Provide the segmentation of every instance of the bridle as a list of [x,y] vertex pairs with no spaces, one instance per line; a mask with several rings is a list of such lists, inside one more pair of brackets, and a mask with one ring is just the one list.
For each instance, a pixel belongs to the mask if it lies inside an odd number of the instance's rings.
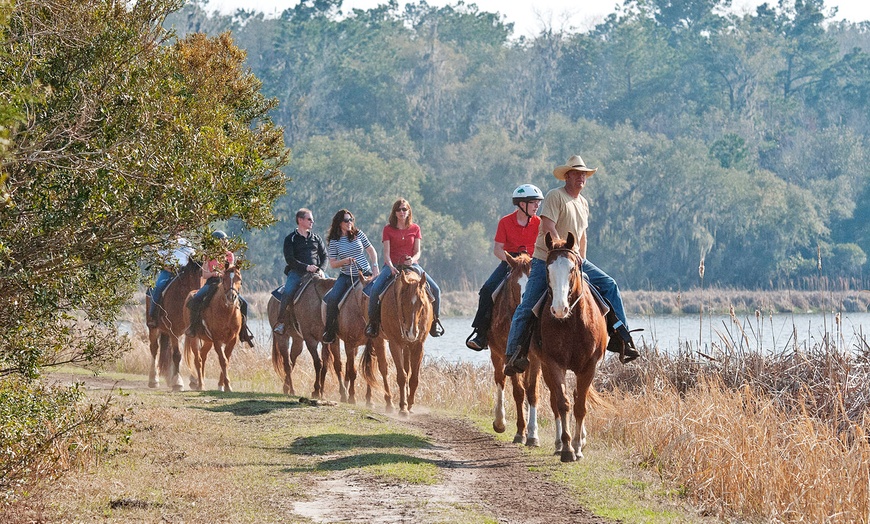
[[[553,261],[557,258],[568,258],[574,262],[574,266],[569,277],[569,284],[572,280],[570,278],[579,278],[580,280],[578,295],[574,302],[570,304],[568,311],[569,315],[584,295],[585,289],[583,285],[582,266],[583,260],[581,256],[571,249],[565,248],[554,248],[549,251],[547,263],[548,268]],[[563,257],[562,252],[567,256]]]

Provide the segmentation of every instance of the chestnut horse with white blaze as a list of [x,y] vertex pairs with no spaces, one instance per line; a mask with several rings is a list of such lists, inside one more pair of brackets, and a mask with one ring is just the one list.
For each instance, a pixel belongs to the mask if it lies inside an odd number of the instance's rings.
[[[505,352],[511,319],[521,300],[531,267],[531,258],[526,252],[514,257],[506,252],[506,260],[510,267],[510,272],[502,288],[493,302],[492,324],[489,333],[490,354],[494,369],[494,379],[497,388],[496,392],[493,428],[497,433],[503,433],[506,428],[506,419],[504,390],[506,379],[504,374]],[[538,388],[541,375],[541,365],[536,353],[530,352],[528,369],[523,373],[512,376],[511,381],[517,416],[516,425],[517,429],[513,442],[535,447],[539,445],[537,413]],[[528,402],[528,425],[526,421],[525,406]]]
[[[198,337],[185,337],[185,358],[188,366],[196,374],[191,376],[190,387],[195,390],[202,390],[204,385],[204,372],[207,354],[214,347],[221,369],[218,385],[220,391],[232,392],[228,371],[229,361],[237,341],[242,324],[242,316],[239,297],[242,281],[240,270],[234,264],[226,267],[220,279],[219,287],[208,303],[202,305],[201,321],[202,325],[197,328]],[[185,317],[189,323],[190,312],[189,308],[185,307]],[[188,302],[193,296],[193,292],[188,297]]]
[[[186,298],[190,292],[198,290],[201,284],[201,265],[191,259],[164,290],[156,315],[157,327],[148,329],[149,347],[151,354],[151,364],[149,372],[149,387],[156,388],[159,384],[159,376],[163,376],[169,386],[176,392],[184,389],[179,369],[182,355],[180,348],[179,339],[188,328],[188,320],[184,314]],[[146,321],[152,297],[146,295]]]
[[[318,351],[324,330],[324,324],[321,312],[322,299],[335,283],[335,279],[322,277],[318,274],[312,274],[311,281],[304,289],[293,307],[294,318],[290,318],[288,307],[282,320],[278,318],[280,303],[274,296],[270,298],[267,308],[270,326],[274,328],[281,321],[287,327],[282,335],[272,332],[272,361],[274,369],[283,383],[283,393],[291,395],[296,395],[292,380],[292,372],[305,344],[313,360],[315,381],[311,396],[316,399],[322,399],[324,394],[323,387],[323,359]],[[325,357],[331,350],[324,345],[323,352]],[[295,327],[298,323],[299,331]]]
[[[575,461],[581,456],[586,440],[585,418],[588,403],[592,404],[600,402],[591,386],[598,362],[603,358],[608,340],[606,320],[582,272],[582,259],[575,249],[575,236],[570,232],[565,240],[553,240],[548,232],[545,239],[548,250],[547,265],[548,286],[550,292],[541,315],[539,330],[541,339],[540,356],[544,380],[550,391],[550,399],[556,422],[556,453],[561,453],[561,462]],[[575,420],[575,431],[573,438],[568,428],[568,416],[572,401],[567,397],[566,370],[574,371],[576,378],[573,409]]]

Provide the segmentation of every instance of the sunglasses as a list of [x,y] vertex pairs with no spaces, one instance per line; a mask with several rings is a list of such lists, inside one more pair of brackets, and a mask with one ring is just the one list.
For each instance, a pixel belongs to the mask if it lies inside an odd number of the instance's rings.
[[309,221],[313,223],[315,222],[313,218],[314,217],[304,217],[304,219]]
[[397,211],[404,212],[408,212],[409,210],[409,208],[405,207],[401,207],[397,209]]
[[344,221],[342,222],[347,223],[353,223],[354,221],[354,219],[352,218],[346,218],[342,220]]

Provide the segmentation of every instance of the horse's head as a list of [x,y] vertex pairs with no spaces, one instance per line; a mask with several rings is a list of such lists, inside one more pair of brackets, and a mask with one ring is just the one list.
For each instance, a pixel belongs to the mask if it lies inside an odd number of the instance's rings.
[[399,310],[398,318],[403,338],[408,341],[417,341],[428,332],[431,319],[431,305],[426,287],[426,280],[425,273],[419,274],[411,268],[402,268],[396,278],[396,299]]
[[554,317],[562,319],[569,317],[574,307],[579,301],[583,293],[582,259],[578,253],[574,251],[575,239],[574,234],[569,232],[565,240],[553,240],[550,234],[546,234],[545,241],[548,249],[547,268],[548,281],[552,297],[551,312]]
[[515,307],[519,304],[527,282],[531,267],[531,258],[528,254],[524,252],[515,257],[505,251],[506,260],[511,269],[507,284],[510,295],[510,304]]
[[242,279],[240,271],[238,267],[234,265],[227,265],[221,277],[221,289],[224,294],[225,299],[228,304],[237,300],[239,295],[242,282]]

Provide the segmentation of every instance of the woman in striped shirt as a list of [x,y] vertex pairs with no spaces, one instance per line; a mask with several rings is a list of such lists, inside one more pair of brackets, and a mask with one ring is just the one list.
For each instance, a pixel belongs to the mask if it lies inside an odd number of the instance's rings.
[[360,272],[367,276],[377,276],[379,272],[376,251],[364,233],[355,227],[353,214],[348,209],[341,209],[333,217],[330,229],[327,238],[327,254],[331,268],[340,268],[340,273],[334,286],[323,299],[326,304],[326,322],[323,343],[333,343],[336,338],[338,326],[338,310],[339,302],[347,291],[360,276]]

